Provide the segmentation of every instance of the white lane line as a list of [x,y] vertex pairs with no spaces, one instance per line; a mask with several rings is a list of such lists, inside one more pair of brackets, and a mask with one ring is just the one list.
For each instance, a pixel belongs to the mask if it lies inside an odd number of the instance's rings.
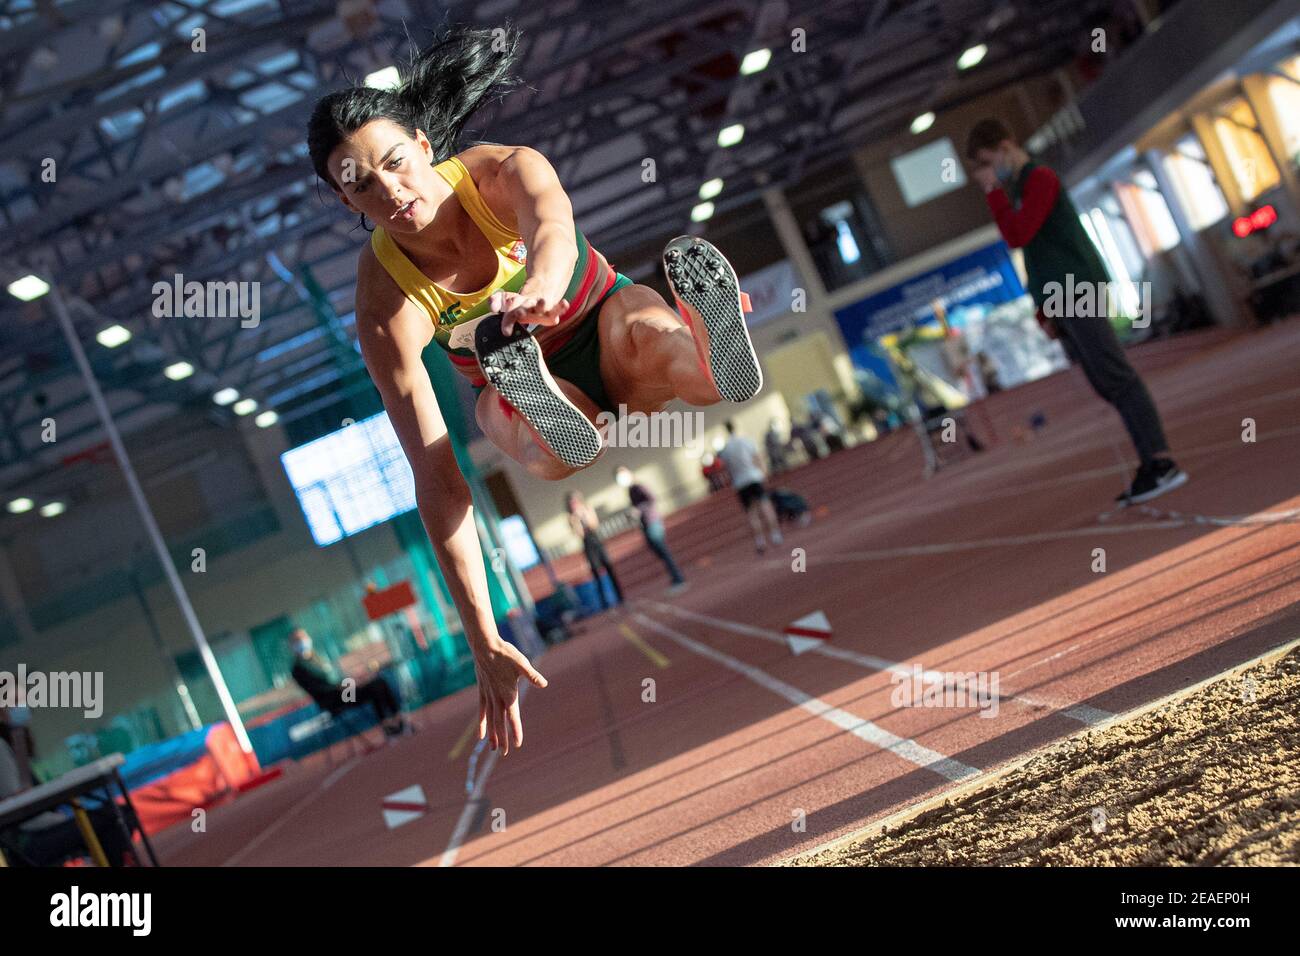
[[[784,644],[786,637],[778,632],[690,611],[686,609],[647,600],[646,604],[697,622],[722,628],[740,634]],[[1036,708],[1045,708],[1082,723],[1090,725],[1112,718],[1113,714],[1087,705],[1053,701],[1037,697],[1003,695],[1002,700],[1011,700]],[[824,656],[845,661],[876,671],[887,671],[909,677],[914,673],[911,666],[877,657],[856,652],[832,645],[821,645],[810,650]],[[941,673],[927,669],[923,671],[923,678],[928,680]],[[1054,659],[1081,645],[1076,645],[1045,660]]]
[[1191,523],[1180,519],[1119,525],[1093,525],[1056,531],[964,541],[946,542],[863,551],[839,552],[818,556],[819,562],[865,561],[884,560],[900,557],[942,554],[991,548],[1035,544],[1071,538],[1095,536],[1101,534],[1120,534],[1141,531],[1187,528]]
[[316,800],[338,780],[353,768],[362,758],[358,756],[353,756],[326,776],[312,793],[308,794],[237,852],[220,865],[225,866],[234,866],[261,845],[309,804]]
[[[969,495],[957,493],[936,505],[924,506],[909,502],[906,509],[909,515],[926,515],[947,511],[953,508],[984,504],[1003,498],[1020,497],[1031,491],[1043,491],[1115,474],[1131,475],[1133,469],[1127,462],[1076,471],[1065,476],[1034,481],[1019,485],[1010,490],[978,487],[981,483],[992,484],[1007,473],[1020,472],[1026,463],[1018,460],[985,465],[983,469],[970,475],[971,485],[977,487],[977,494]],[[1215,454],[1241,446],[1240,438],[1200,446],[1180,447],[1179,460],[1189,460]],[[1257,443],[1284,438],[1300,432],[1300,426],[1257,433]],[[1035,466],[1056,461],[1060,455],[1054,453],[1032,459],[1029,463]],[[1224,414],[1221,409],[1213,415],[1220,418]],[[896,512],[888,510],[880,514],[887,516]]]
[[[1123,533],[1127,531],[1177,530],[1199,524],[1224,524],[1218,521],[1197,521],[1193,515],[1188,518],[1108,526],[1102,524],[1027,537],[990,539],[851,553],[818,557],[819,563],[835,563],[832,559],[859,560],[886,560],[913,555],[940,554],[984,548],[1036,543],[1097,533]],[[954,495],[938,505],[924,506],[908,504],[906,511],[911,516],[928,516],[963,507],[983,505],[1002,498],[1022,496],[1028,492],[1046,490],[1109,474],[1129,474],[1131,470],[1116,464],[1073,473],[1064,477],[1028,483],[1010,491],[983,489],[975,496]],[[1231,526],[1284,523],[1293,520],[1289,514],[1260,513],[1245,520],[1232,520],[1225,523]],[[1179,451],[1179,459],[1191,459],[1201,454],[1241,446],[1238,439]],[[864,527],[886,523],[905,509],[887,508],[866,521]],[[972,476],[972,484],[983,482],[1011,468],[994,468]],[[786,567],[786,559],[756,561],[754,566],[767,568]],[[1298,427],[1269,432],[1268,438],[1284,437],[1300,431]],[[1122,508],[1098,514],[1098,522],[1106,522]],[[1256,440],[1264,441],[1260,434]]]
[[[1174,520],[1197,524],[1225,527],[1234,527],[1291,523],[1300,522],[1300,508],[1277,512],[1259,512],[1254,514],[1217,516],[1163,510],[1145,505],[1137,505],[1135,509],[1148,516],[1164,520]],[[1098,515],[1098,521],[1107,521],[1123,509],[1115,509]]]
[[1116,715],[1110,712],[1079,703],[1060,712],[1064,715],[1090,726],[1096,726],[1115,719]]
[[1008,680],[1018,675],[1069,654],[1073,652],[1084,645],[1083,643],[1076,643],[1067,648],[1003,676],[1003,679]]
[[[833,564],[855,561],[880,561],[904,557],[951,554],[957,552],[1034,544],[1104,534],[1119,534],[1155,530],[1175,530],[1201,525],[1228,527],[1269,526],[1286,523],[1295,523],[1300,516],[1300,508],[1282,512],[1261,512],[1251,515],[1218,517],[1168,512],[1162,520],[1121,524],[1099,524],[1048,532],[951,542],[945,542],[862,551],[834,552],[817,552],[817,564]],[[757,563],[768,568],[785,567],[788,562],[782,558]],[[1120,511],[1116,510],[1098,514],[1098,522],[1105,522]]]
[[[958,552],[1035,544],[1073,538],[1110,534],[1122,534],[1141,531],[1185,529],[1195,524],[1189,520],[1166,520],[1161,521],[1111,525],[1101,524],[1050,532],[953,542],[945,542],[862,551],[834,552],[817,552],[815,556],[817,565],[831,565],[859,561],[885,561],[905,557],[952,554]],[[783,558],[754,561],[754,566],[769,569],[789,567],[789,561]],[[810,564],[814,555],[808,555]]]
[[[439,867],[454,867],[460,847],[463,843],[472,822],[479,808],[486,782],[496,764],[500,751],[495,749],[490,751],[483,770],[470,794],[454,829],[447,847],[440,859]],[[479,741],[475,753],[481,747],[486,745],[486,739]]]
[[641,613],[636,614],[642,625],[655,630],[684,647],[740,673],[761,686],[783,697],[791,703],[868,743],[891,752],[913,764],[930,770],[952,781],[960,781],[978,775],[981,771],[921,745],[910,739],[898,737],[870,721],[835,707],[784,682],[759,669],[713,649]]
[[[477,742],[470,756],[467,773],[467,800],[447,846],[440,859],[439,867],[453,867],[461,847],[482,801],[486,783],[492,772],[500,755],[500,750],[491,750],[481,773],[475,782],[474,775],[479,757],[487,745],[487,737]],[[531,683],[520,686],[519,701],[521,709]],[[474,782],[471,788],[470,781]]]

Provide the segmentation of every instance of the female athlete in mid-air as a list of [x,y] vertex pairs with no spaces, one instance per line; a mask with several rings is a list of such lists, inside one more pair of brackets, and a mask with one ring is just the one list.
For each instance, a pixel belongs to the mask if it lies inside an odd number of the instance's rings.
[[603,448],[595,422],[600,412],[652,413],[676,397],[696,406],[751,399],[761,387],[761,371],[742,314],[749,307],[730,264],[709,242],[684,236],[669,242],[663,257],[677,312],[656,292],[616,272],[575,226],[570,201],[547,158],[529,147],[480,144],[460,151],[460,133],[476,109],[510,89],[519,36],[514,29],[478,30],[455,28],[415,57],[401,86],[391,90],[357,87],[331,93],[317,103],[309,122],[308,147],[315,170],[348,209],[375,223],[370,240],[359,252],[355,323],[362,354],[414,473],[418,507],[474,655],[480,696],[479,736],[505,752],[522,744],[517,682],[522,677],[543,688],[547,681],[496,631],[473,514],[471,493],[454,456],[426,367],[440,352],[477,387],[476,420],[489,440],[539,479],[559,480],[592,463]]

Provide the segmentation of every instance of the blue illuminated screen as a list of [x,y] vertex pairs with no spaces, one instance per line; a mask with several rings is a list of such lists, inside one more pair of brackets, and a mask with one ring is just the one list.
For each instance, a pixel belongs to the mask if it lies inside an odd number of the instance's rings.
[[382,412],[286,452],[280,457],[317,546],[325,546],[416,508],[413,476],[387,414]]

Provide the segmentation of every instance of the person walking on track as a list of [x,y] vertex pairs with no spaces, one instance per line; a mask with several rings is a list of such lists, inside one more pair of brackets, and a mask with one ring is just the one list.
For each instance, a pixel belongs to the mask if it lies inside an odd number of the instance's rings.
[[592,572],[600,607],[608,610],[611,606],[605,596],[602,571],[607,575],[617,603],[623,604],[623,593],[616,576],[612,563],[598,534],[599,520],[595,512],[586,502],[579,492],[573,491],[566,496],[566,505],[571,529],[581,540],[584,553]]
[[628,491],[631,507],[636,514],[648,545],[664,564],[670,579],[670,593],[677,593],[686,588],[687,583],[667,546],[665,527],[654,496],[644,485],[637,483],[631,470],[625,466],[620,466],[615,473],[616,482]]

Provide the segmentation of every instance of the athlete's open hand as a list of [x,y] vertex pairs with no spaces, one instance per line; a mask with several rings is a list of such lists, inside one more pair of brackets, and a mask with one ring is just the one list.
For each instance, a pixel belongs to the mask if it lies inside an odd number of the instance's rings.
[[504,640],[500,640],[490,647],[475,654],[475,668],[480,697],[479,728],[479,740],[487,738],[493,750],[502,747],[503,755],[508,754],[512,738],[516,748],[522,747],[523,735],[519,706],[517,682],[521,677],[544,689],[549,682],[533,668],[522,652]]
[[511,333],[516,323],[547,325],[556,325],[570,306],[569,301],[558,294],[542,287],[542,283],[529,279],[524,283],[519,292],[498,291],[490,297],[489,309],[503,314],[502,330],[507,336]]

